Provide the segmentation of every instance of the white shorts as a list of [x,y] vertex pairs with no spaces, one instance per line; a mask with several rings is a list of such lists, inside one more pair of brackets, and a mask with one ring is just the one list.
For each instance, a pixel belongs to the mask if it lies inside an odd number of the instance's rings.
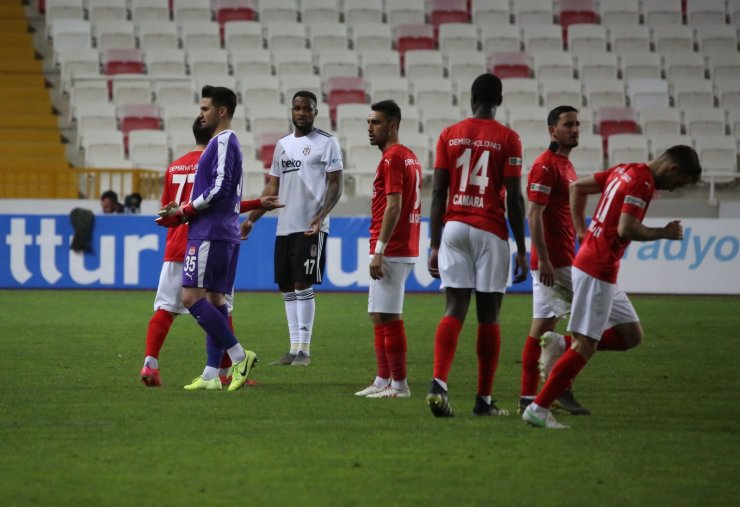
[[[154,310],[162,309],[172,313],[183,314],[189,313],[183,304],[182,299],[182,272],[183,262],[164,261],[161,269],[158,287],[154,303]],[[233,288],[231,293],[225,295],[229,313],[233,312]]]
[[639,322],[639,318],[626,293],[613,284],[597,279],[574,267],[572,268],[573,298],[571,316],[567,329],[571,332],[576,332],[598,341],[605,330],[619,324]]
[[384,275],[380,280],[370,280],[368,298],[368,313],[402,314],[405,291],[405,285],[406,281],[414,267],[414,263],[397,262],[389,261],[384,258],[382,267]]
[[442,282],[444,287],[474,289],[479,292],[492,293],[505,293],[507,285],[510,261],[509,243],[490,232],[481,230],[461,222],[450,221],[445,224],[438,256],[438,265]]
[[538,319],[545,319],[555,317],[559,319],[565,317],[571,310],[572,285],[571,274],[571,266],[567,266],[554,269],[554,287],[549,287],[542,285],[539,281],[539,271],[532,271],[533,287],[533,318]]

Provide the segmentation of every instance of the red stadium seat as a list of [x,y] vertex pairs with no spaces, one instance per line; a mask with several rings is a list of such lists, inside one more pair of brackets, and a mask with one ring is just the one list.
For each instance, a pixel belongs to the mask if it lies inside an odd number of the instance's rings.
[[435,41],[438,39],[439,25],[445,23],[465,23],[469,22],[469,12],[467,0],[431,0],[431,8],[430,21],[434,28]]
[[219,24],[222,43],[224,38],[224,25],[230,21],[251,21],[256,20],[257,9],[255,4],[255,0],[216,0],[213,2],[216,15],[216,20]]
[[432,25],[406,24],[402,24],[397,27],[396,34],[396,48],[401,55],[403,61],[403,55],[406,51],[416,49],[435,49],[434,29]]
[[257,142],[257,146],[259,157],[262,162],[264,168],[267,169],[271,167],[276,144],[278,140],[285,136],[285,132],[267,132],[259,135]]
[[598,132],[603,137],[604,151],[606,153],[608,149],[608,137],[615,134],[635,134],[639,133],[637,114],[631,107],[606,107],[598,110],[596,114],[596,121]]
[[568,27],[573,24],[598,24],[599,20],[597,12],[596,0],[560,0],[560,22],[563,32],[563,39],[567,45],[567,37]]
[[142,52],[138,49],[124,48],[108,49],[103,52],[104,72],[106,75],[127,74],[140,74],[144,73],[144,61]]
[[332,125],[336,125],[336,109],[339,104],[350,103],[365,103],[365,91],[364,82],[361,77],[332,77],[327,80],[326,89],[327,101],[329,105]]
[[128,104],[119,107],[118,116],[120,119],[120,128],[124,137],[124,148],[128,152],[128,136],[131,131],[145,129],[160,130],[160,120],[157,106],[153,104]]
[[501,52],[501,53],[492,53],[490,62],[491,66],[491,72],[502,79],[507,78],[527,78],[531,76],[531,70],[529,64],[529,59],[527,54],[523,52]]

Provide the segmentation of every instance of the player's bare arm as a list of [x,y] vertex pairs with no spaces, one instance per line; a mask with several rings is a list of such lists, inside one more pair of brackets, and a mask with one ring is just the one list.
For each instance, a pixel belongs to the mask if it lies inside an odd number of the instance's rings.
[[680,221],[676,220],[669,222],[666,226],[657,228],[644,226],[636,217],[626,213],[621,213],[619,221],[617,231],[620,237],[623,239],[635,241],[649,241],[661,239],[679,240],[683,238],[683,228]]
[[310,236],[318,233],[324,220],[329,214],[341,197],[343,190],[343,170],[327,173],[327,190],[324,202],[319,212],[311,221],[305,235]]
[[[240,226],[240,236],[242,240],[246,240],[252,229],[254,224],[268,209],[260,208],[251,211],[247,219]],[[271,175],[261,194],[260,200],[265,197],[278,195],[280,182],[279,178]]]
[[433,176],[433,185],[430,215],[430,251],[428,261],[428,269],[431,276],[435,278],[439,278],[438,260],[438,251],[441,243],[442,227],[442,220],[446,210],[449,186],[449,173],[446,169],[435,168]]
[[526,251],[524,227],[525,207],[524,198],[521,192],[521,177],[508,177],[504,179],[507,192],[507,212],[509,224],[513,233],[517,249],[515,258],[516,264],[512,280],[513,283],[520,283],[526,279],[529,266],[526,256]]
[[[402,205],[402,196],[399,192],[386,195],[386,206],[381,225],[381,229],[378,236],[378,241],[387,244],[390,240],[400,217]],[[383,254],[376,252],[371,260],[369,267],[371,278],[375,280],[381,279],[384,276],[382,266]]]
[[593,194],[600,193],[601,189],[593,176],[586,176],[577,180],[569,185],[569,197],[571,213],[578,242],[582,242],[586,234],[587,229],[585,221],[585,209],[588,195]]
[[531,240],[535,247],[537,254],[538,260],[539,282],[548,287],[552,287],[554,283],[554,269],[550,260],[546,245],[543,219],[543,215],[546,205],[544,205],[529,201],[529,206],[527,214],[527,219],[529,224]]

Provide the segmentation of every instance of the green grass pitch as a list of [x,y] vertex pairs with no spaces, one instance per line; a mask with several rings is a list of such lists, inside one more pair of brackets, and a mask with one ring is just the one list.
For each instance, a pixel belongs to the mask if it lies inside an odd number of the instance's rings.
[[[303,368],[267,366],[286,350],[287,336],[282,299],[278,293],[237,293],[235,317],[236,334],[263,359],[253,374],[260,385],[235,392],[185,392],[181,387],[201,372],[205,359],[203,334],[189,315],[177,318],[161,355],[163,389],[144,388],[138,378],[154,293],[133,291],[0,291],[0,372],[0,506],[190,506],[256,505],[379,506],[557,505],[582,506],[736,505],[740,495],[739,378],[740,299],[732,297],[632,297],[647,335],[641,347],[626,353],[599,353],[574,385],[579,400],[593,411],[592,417],[558,416],[573,429],[555,432],[529,428],[515,414],[507,418],[476,418],[471,415],[475,392],[474,307],[463,331],[450,378],[450,401],[458,416],[448,420],[434,419],[424,401],[432,370],[433,335],[445,303],[442,295],[407,294],[405,315],[411,399],[367,400],[352,396],[373,378],[372,327],[366,314],[366,294],[318,294],[311,367]],[[502,308],[502,353],[493,391],[498,404],[514,413],[519,390],[521,347],[529,327],[531,296],[508,295]]]

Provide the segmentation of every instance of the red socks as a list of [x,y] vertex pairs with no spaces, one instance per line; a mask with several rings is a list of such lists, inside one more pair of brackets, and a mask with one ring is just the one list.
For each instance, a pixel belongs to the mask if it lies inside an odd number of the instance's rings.
[[527,336],[522,354],[522,371],[520,396],[535,396],[537,392],[537,388],[539,383],[539,369],[538,362],[541,350],[539,339],[531,336]]
[[444,316],[441,320],[436,331],[435,337],[434,354],[434,377],[446,382],[447,380],[456,349],[459,336],[463,323],[454,317],[450,316]]
[[407,344],[403,320],[398,320],[384,325],[385,337],[385,354],[391,374],[391,378],[396,381],[400,381],[406,379],[407,374],[406,369],[406,360]]
[[551,371],[545,384],[540,392],[535,399],[535,403],[544,408],[549,408],[554,401],[571,385],[573,380],[580,372],[587,363],[586,359],[573,349],[568,349],[556,363]]
[[166,338],[174,319],[174,315],[166,310],[158,309],[155,312],[149,322],[147,331],[146,340],[145,355],[157,358]]
[[380,325],[376,324],[374,327],[374,347],[377,365],[376,376],[385,379],[391,378],[391,373],[386,356],[385,341],[385,326],[381,324]]
[[501,342],[499,324],[479,324],[478,328],[477,339],[478,371],[478,389],[477,394],[481,396],[489,396],[491,395],[494,378],[498,363]]

